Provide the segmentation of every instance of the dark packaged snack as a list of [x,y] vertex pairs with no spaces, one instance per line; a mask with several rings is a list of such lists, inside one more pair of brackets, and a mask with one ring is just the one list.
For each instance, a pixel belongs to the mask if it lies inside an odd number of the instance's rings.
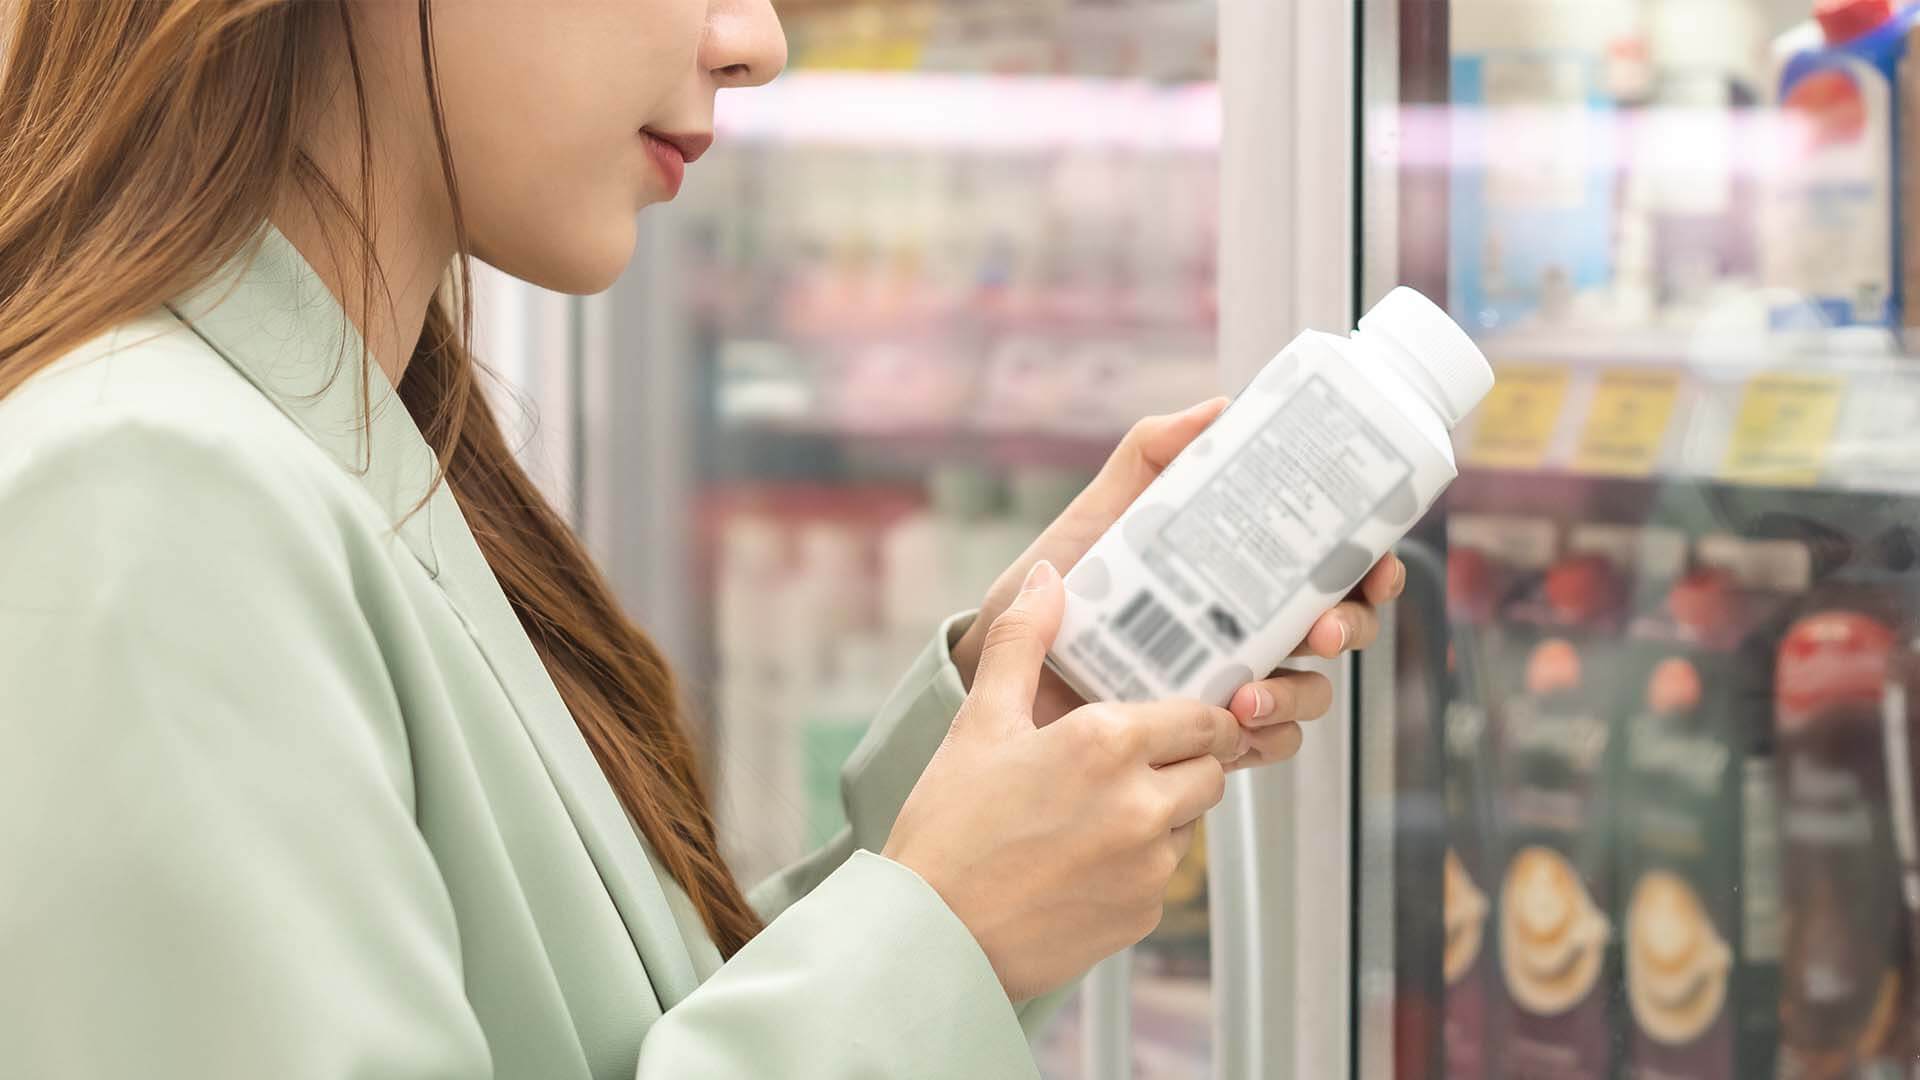
[[1502,869],[1496,900],[1506,1076],[1547,1080],[1597,1080],[1610,1075],[1612,1018],[1608,992],[1612,962],[1612,928],[1606,912],[1613,882],[1608,818],[1614,812],[1612,784],[1616,752],[1608,717],[1600,703],[1609,665],[1564,637],[1545,637],[1532,646],[1521,692],[1510,696],[1504,711],[1500,757]]
[[1887,688],[1883,703],[1885,747],[1892,832],[1900,869],[1903,930],[1907,947],[1904,978],[1906,1002],[1903,1039],[1897,1051],[1901,1060],[1908,1062],[1909,1080],[1920,1080],[1920,639],[1910,639],[1898,658],[1898,666]]
[[1490,1024],[1495,961],[1490,931],[1492,911],[1491,882],[1496,867],[1493,804],[1493,739],[1486,699],[1484,649],[1491,630],[1494,582],[1499,576],[1488,553],[1476,548],[1453,548],[1448,557],[1448,609],[1452,643],[1447,656],[1447,702],[1443,712],[1444,792],[1447,843],[1442,868],[1444,1011],[1444,1075],[1455,1080],[1484,1080],[1492,1075],[1489,1056],[1498,1042]]
[[1807,588],[1811,558],[1801,544],[1708,537],[1699,544],[1694,570],[1675,584],[1662,603],[1634,621],[1622,701],[1625,746],[1619,830],[1621,882],[1616,919],[1623,936],[1623,980],[1630,1030],[1624,1074],[1632,1080],[1732,1080],[1773,1074],[1782,929],[1772,730],[1772,657],[1790,609]]
[[1509,662],[1493,665],[1505,682],[1497,704],[1501,871],[1495,897],[1500,983],[1498,1022],[1503,1035],[1500,1075],[1517,1080],[1603,1080],[1616,1074],[1621,1021],[1616,996],[1619,943],[1611,915],[1617,881],[1613,822],[1619,811],[1622,741],[1618,738],[1617,687],[1625,665],[1624,632],[1634,593],[1670,580],[1684,558],[1684,539],[1669,530],[1588,525],[1569,534],[1568,551],[1548,569],[1535,588],[1508,605],[1502,619]]
[[1504,859],[1496,823],[1498,698],[1507,682],[1502,666],[1510,662],[1503,612],[1517,598],[1534,590],[1557,553],[1558,529],[1551,521],[1523,517],[1459,514],[1449,518],[1446,598],[1451,644],[1448,654],[1448,699],[1443,715],[1444,789],[1447,843],[1442,866],[1444,1018],[1444,1075],[1455,1080],[1481,1080],[1498,1075],[1496,1060],[1504,1041],[1497,1026],[1499,989],[1494,891]]

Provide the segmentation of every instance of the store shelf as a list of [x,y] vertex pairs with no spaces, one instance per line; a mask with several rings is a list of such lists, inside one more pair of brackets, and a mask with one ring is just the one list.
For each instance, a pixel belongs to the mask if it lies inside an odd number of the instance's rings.
[[919,72],[800,71],[752,93],[720,96],[715,125],[722,142],[926,148],[938,150],[1007,151],[1112,147],[1213,152],[1219,148],[1222,119],[1220,88],[1211,82],[1167,85],[1140,80],[1054,76],[935,74]]
[[939,447],[955,440],[1040,441],[1109,446],[1140,417],[1187,407],[1220,391],[1212,339],[1192,334],[1162,341],[1055,333],[1043,336],[1009,335],[967,343],[909,339],[843,340],[808,347],[757,338],[724,341],[717,352],[716,413],[722,425],[731,431],[764,431]]
[[1600,333],[1506,336],[1486,343],[1500,377],[1499,386],[1458,438],[1463,468],[1542,471],[1601,477],[1699,479],[1797,489],[1830,489],[1920,494],[1920,358],[1904,352],[1884,332],[1806,337],[1695,335],[1650,331],[1631,335]]
[[914,70],[1025,73],[1129,74],[1173,82],[1217,71],[1218,15],[1216,0],[816,0],[781,0],[776,4],[789,36],[793,69]]

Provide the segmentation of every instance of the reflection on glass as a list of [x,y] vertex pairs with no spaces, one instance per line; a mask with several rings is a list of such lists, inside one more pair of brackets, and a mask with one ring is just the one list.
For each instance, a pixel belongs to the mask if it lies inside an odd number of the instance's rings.
[[[688,350],[687,399],[629,404],[686,432],[696,528],[688,575],[700,599],[683,640],[705,643],[703,654],[676,659],[711,729],[723,847],[742,878],[759,878],[841,829],[837,774],[898,677],[949,614],[976,607],[988,586],[1083,487],[1133,420],[1189,405],[1214,391],[1220,113],[1213,0],[776,0],[792,44],[791,70],[770,87],[720,97],[717,142],[678,204],[648,215],[657,282],[685,297],[656,339]],[[1163,929],[1140,953],[1138,1076],[1195,1074],[1158,1060],[1205,1061],[1209,1037],[1204,865],[1184,866]],[[1039,1050],[1048,1077],[1079,1077],[1088,1033],[1070,1003]]]
[[1907,331],[1917,320],[1920,128],[1903,107],[1920,75],[1920,8],[1870,0],[1604,0],[1578,5],[1542,0],[1402,0],[1400,101],[1368,95],[1367,124],[1398,112],[1391,178],[1411,200],[1443,187],[1445,244],[1413,238],[1443,223],[1402,221],[1402,236],[1372,240],[1366,300],[1402,279],[1442,292],[1497,364],[1501,385],[1458,441],[1464,476],[1412,544],[1423,551],[1394,645],[1394,715],[1362,718],[1362,754],[1392,758],[1393,798],[1367,802],[1362,842],[1391,844],[1395,889],[1438,899],[1390,905],[1394,923],[1363,928],[1391,986],[1390,1053],[1368,1059],[1393,1077],[1863,1080],[1920,1076],[1920,899],[1912,685],[1920,606],[1920,380]]
[[1136,950],[1134,965],[1132,1075],[1138,1080],[1180,1080],[1211,1075],[1212,1045],[1206,851],[1203,825],[1173,879],[1161,925]]

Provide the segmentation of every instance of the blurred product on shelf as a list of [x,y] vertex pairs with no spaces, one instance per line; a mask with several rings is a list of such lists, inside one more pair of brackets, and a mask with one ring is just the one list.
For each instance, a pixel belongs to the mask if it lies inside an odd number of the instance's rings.
[[884,571],[884,611],[889,627],[932,626],[947,615],[978,605],[988,585],[1012,561],[1000,562],[993,545],[981,543],[1001,511],[1001,487],[997,476],[983,467],[962,463],[936,466],[926,477],[927,505],[890,528],[882,540]]
[[1885,747],[1894,839],[1901,870],[1901,892],[1907,948],[1907,1010],[1901,1023],[1907,1038],[1903,1051],[1911,1059],[1920,1060],[1920,640],[1910,638],[1900,653],[1882,705],[1885,712]]
[[1812,563],[1806,547],[1791,541],[1751,541],[1718,534],[1698,541],[1692,570],[1674,585],[1662,605],[1635,618],[1620,695],[1626,745],[1620,825],[1621,886],[1615,923],[1624,933],[1624,979],[1631,1026],[1625,1074],[1629,1080],[1732,1080],[1773,1075],[1777,1042],[1782,925],[1775,766],[1770,711],[1773,653],[1792,609],[1811,583]]
[[1748,164],[1756,154],[1750,110],[1757,102],[1761,35],[1756,12],[1747,0],[1664,0],[1648,5],[1652,76],[1646,107],[1632,118],[1629,167],[1624,175],[1616,258],[1616,316],[1642,322],[1655,317],[1687,325],[1703,317],[1730,288],[1752,290],[1757,283],[1759,255],[1751,224],[1758,212],[1758,186]]
[[[755,882],[807,852],[815,838],[839,828],[838,805],[822,812],[809,787],[813,746],[848,736],[827,717],[858,713],[862,732],[897,677],[934,629],[934,621],[913,634],[881,635],[876,537],[886,524],[902,516],[910,504],[889,487],[850,491],[792,486],[734,491],[715,496],[709,509],[715,604],[713,697],[717,756],[723,761],[716,801],[725,853],[741,878]],[[864,652],[878,635],[887,652],[876,660]]]
[[1533,589],[1514,598],[1501,614],[1509,659],[1494,666],[1498,679],[1501,869],[1497,899],[1504,1075],[1521,1080],[1600,1080],[1615,1075],[1623,1057],[1618,1034],[1624,1021],[1617,997],[1618,931],[1613,918],[1619,866],[1613,822],[1621,809],[1622,741],[1613,701],[1625,663],[1623,636],[1633,594],[1673,580],[1684,554],[1684,538],[1670,529],[1584,524],[1568,532],[1566,548]]
[[1217,4],[1212,0],[868,0],[782,0],[776,5],[789,32],[794,67],[802,69],[833,68],[1046,74],[1058,72],[1177,81],[1210,76],[1217,68]]
[[[1920,91],[1920,59],[1909,46],[1920,27],[1920,4],[1890,0],[1795,0],[1793,29],[1775,34],[1784,7],[1750,0],[1604,0],[1580,4],[1543,0],[1458,0],[1450,6],[1451,108],[1438,131],[1451,170],[1448,273],[1451,309],[1467,326],[1499,335],[1526,327],[1583,327],[1622,333],[1651,326],[1785,332],[1801,347],[1834,330],[1877,329],[1883,338],[1920,322],[1920,194],[1920,111],[1902,105]],[[1426,122],[1412,113],[1403,122],[1417,130]]]
[[798,723],[808,830],[805,842],[808,849],[829,843],[847,823],[841,801],[840,772],[866,732],[876,712],[904,667],[898,643],[870,631],[850,633],[834,642],[828,670],[803,698],[804,706]]
[[797,791],[780,781],[795,771],[792,741],[783,737],[784,711],[790,699],[792,683],[780,620],[769,615],[789,577],[782,525],[770,517],[743,516],[729,521],[721,537],[717,580],[715,638],[719,676],[715,691],[716,757],[727,765],[720,773],[716,810],[725,854],[743,881],[759,881],[782,865],[782,854],[801,847],[804,824],[803,809]]
[[1818,0],[1815,6],[1819,35],[1792,31],[1781,40],[1778,91],[1781,114],[1779,158],[1764,226],[1767,284],[1793,293],[1795,302],[1774,312],[1776,326],[1910,326],[1920,310],[1902,290],[1916,288],[1902,269],[1919,239],[1920,187],[1903,174],[1915,151],[1915,124],[1902,105],[1903,89],[1914,83],[1920,56],[1908,48],[1920,23],[1920,6],[1897,10],[1892,0]]
[[1496,884],[1501,865],[1497,811],[1499,796],[1495,773],[1499,742],[1489,694],[1499,683],[1491,664],[1501,654],[1499,614],[1503,597],[1521,589],[1551,561],[1556,543],[1555,527],[1548,521],[1454,515],[1449,520],[1446,601],[1451,644],[1447,654],[1448,698],[1442,715],[1443,787],[1448,844],[1442,862],[1442,907],[1443,1047],[1445,1075],[1453,1080],[1491,1080],[1505,1041],[1494,1026],[1498,976]]
[[743,878],[756,880],[832,838],[845,822],[839,802],[839,771],[900,675],[946,617],[976,607],[987,589],[1085,485],[1087,473],[1023,466],[1006,475],[975,465],[949,464],[930,472],[924,497],[887,487],[816,488],[794,485],[732,490],[714,498],[718,752],[729,767],[721,773],[718,804],[728,857]]
[[1623,0],[1564,3],[1551,0],[1456,0],[1451,5],[1452,160],[1450,306],[1466,326],[1493,332],[1540,313],[1556,321],[1566,319],[1576,293],[1603,288],[1610,280],[1615,211],[1615,93],[1610,92],[1610,58],[1634,51],[1621,45],[1639,31],[1639,5]]
[[723,422],[858,434],[1035,433],[1110,440],[1139,416],[1191,404],[1211,386],[1214,369],[1219,101],[1214,85],[1154,86],[1084,80],[799,73],[759,94],[725,102],[717,121],[723,137],[710,162],[718,177],[675,207],[697,308],[718,361],[717,407]]
[[1817,610],[1795,624],[1780,645],[1777,673],[1777,721],[1787,924],[1781,1005],[1782,1039],[1779,1075],[1785,1080],[1901,1075],[1916,1033],[1906,1024],[1914,991],[1909,917],[1902,900],[1896,821],[1912,811],[1893,807],[1887,749],[1896,728],[1906,735],[1907,716],[1885,710],[1882,697],[1894,671],[1897,626],[1908,623],[1915,598],[1911,590],[1886,581],[1822,587],[1812,605]]
[[898,640],[890,653],[877,629],[875,556],[872,531],[851,521],[810,521],[800,529],[798,570],[781,595],[780,624],[806,627],[806,633],[787,635],[794,730],[787,738],[798,743],[801,794],[806,809],[806,848],[827,842],[845,822],[838,800],[838,771],[884,701],[891,680],[904,670],[918,641]]
[[1166,956],[1165,946],[1152,936],[1135,950],[1135,976],[1131,988],[1130,1016],[1132,1027],[1128,1075],[1138,1080],[1187,1080],[1214,1075],[1214,1049],[1211,1035],[1215,1021],[1213,993],[1204,968],[1186,968],[1183,974],[1157,972],[1161,959]]
[[1149,951],[1139,958],[1137,977],[1205,980],[1210,969],[1208,929],[1209,925],[1206,844],[1203,818],[1196,826],[1193,844],[1172,877],[1161,922],[1149,937]]

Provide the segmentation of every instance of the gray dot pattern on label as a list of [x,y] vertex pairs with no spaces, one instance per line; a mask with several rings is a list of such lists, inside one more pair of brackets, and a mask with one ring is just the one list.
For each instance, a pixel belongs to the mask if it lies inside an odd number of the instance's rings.
[[1344,593],[1356,586],[1375,561],[1367,550],[1350,542],[1342,542],[1312,572],[1310,580],[1314,588],[1324,593]]
[[1235,664],[1215,672],[1202,689],[1200,700],[1208,704],[1224,706],[1239,687],[1254,681],[1254,673],[1244,665]]
[[1143,556],[1150,549],[1158,535],[1174,514],[1173,507],[1163,504],[1155,504],[1136,508],[1128,516],[1122,528],[1123,539],[1135,553]]
[[1419,511],[1420,502],[1414,491],[1411,477],[1410,478],[1398,485],[1389,494],[1378,511],[1379,518],[1390,525],[1403,526],[1412,524]]
[[1075,566],[1066,577],[1067,588],[1075,595],[1089,601],[1096,602],[1106,599],[1112,591],[1112,573],[1104,558],[1098,555],[1090,555]]

